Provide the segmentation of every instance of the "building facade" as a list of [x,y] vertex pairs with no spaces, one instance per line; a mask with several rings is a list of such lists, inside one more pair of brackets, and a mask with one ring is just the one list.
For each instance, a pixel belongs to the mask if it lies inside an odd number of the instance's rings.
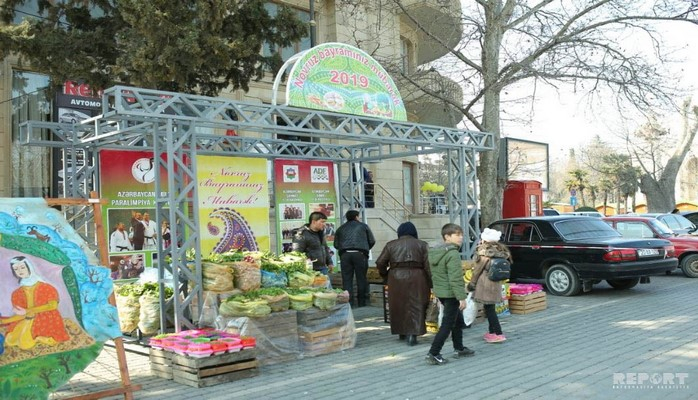
[[[316,44],[331,42],[341,42],[360,48],[379,61],[392,76],[401,93],[410,121],[433,125],[455,127],[463,116],[445,100],[462,102],[462,90],[455,82],[431,69],[422,67],[448,53],[443,44],[454,47],[461,38],[460,15],[460,3],[456,0],[407,0],[395,5],[395,1],[375,0],[293,0],[282,2],[268,2],[267,7],[273,12],[278,3],[284,3],[296,9],[299,17],[309,23],[311,34],[293,46],[279,50],[285,59]],[[62,172],[55,162],[56,155],[49,149],[25,146],[20,143],[19,126],[23,121],[34,120],[76,122],[81,118],[59,110],[55,95],[49,92],[50,77],[32,71],[30,66],[20,65],[16,57],[7,57],[0,65],[0,197],[48,197],[57,195],[56,186]],[[383,161],[379,164],[367,164],[366,168],[372,172],[375,185],[376,208],[390,201],[393,208],[402,208],[405,213],[420,213],[417,156]],[[272,99],[272,84],[274,77],[269,74],[260,81],[250,83],[250,91],[222,92],[221,97],[253,103],[270,103]],[[28,1],[17,14],[16,22],[27,16],[38,16],[37,1]],[[439,92],[443,98],[432,97],[425,92]],[[281,87],[279,97],[283,103],[285,88]],[[265,47],[264,52],[273,51]]]

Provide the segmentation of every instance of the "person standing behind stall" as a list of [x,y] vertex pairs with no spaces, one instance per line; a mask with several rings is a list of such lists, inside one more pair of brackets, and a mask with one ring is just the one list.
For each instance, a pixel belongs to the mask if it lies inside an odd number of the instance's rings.
[[324,233],[327,216],[321,212],[312,212],[309,217],[309,223],[298,229],[292,240],[293,244],[292,247],[293,251],[297,251],[305,254],[313,262],[313,270],[318,271],[326,275],[331,272],[333,267],[330,255],[330,251],[325,238]]
[[476,248],[474,256],[475,266],[474,265],[471,281],[468,285],[468,290],[474,292],[473,297],[475,301],[483,304],[485,313],[488,320],[488,331],[484,336],[484,340],[488,343],[498,343],[507,340],[504,335],[496,312],[495,305],[502,301],[502,285],[501,281],[493,281],[488,278],[489,269],[492,258],[502,258],[507,259],[511,264],[512,260],[510,252],[506,245],[499,243],[501,232],[490,228],[485,228],[481,235],[481,242]]
[[381,276],[387,280],[389,291],[388,299],[389,303],[391,333],[399,335],[400,340],[407,338],[407,345],[412,346],[417,344],[417,337],[426,334],[426,310],[430,300],[431,273],[428,261],[428,246],[426,242],[419,240],[416,227],[410,222],[405,222],[399,226],[397,231],[398,239],[388,242],[377,259],[376,265]]
[[360,221],[360,213],[355,210],[348,210],[345,216],[347,222],[342,225],[336,230],[334,240],[334,246],[338,250],[341,262],[342,286],[344,290],[347,290],[350,296],[350,304],[354,304],[353,287],[354,276],[356,276],[357,288],[357,307],[362,307],[366,306],[369,289],[367,278],[369,251],[374,246],[376,241],[372,232],[368,225]]

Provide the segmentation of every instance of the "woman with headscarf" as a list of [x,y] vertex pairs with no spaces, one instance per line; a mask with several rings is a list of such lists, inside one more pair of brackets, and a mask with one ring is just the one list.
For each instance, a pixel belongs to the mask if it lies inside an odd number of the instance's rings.
[[411,222],[405,222],[399,226],[397,231],[398,239],[390,241],[386,244],[376,262],[380,274],[387,282],[389,289],[389,302],[391,333],[399,335],[400,340],[406,339],[409,346],[417,345],[417,336],[426,334],[426,312],[430,297],[431,275],[428,259],[428,246],[426,242],[419,240],[416,228]]
[[7,325],[5,343],[7,347],[16,346],[23,350],[31,349],[38,343],[50,346],[54,346],[60,342],[67,342],[70,338],[65,328],[62,316],[58,310],[59,295],[55,288],[41,279],[30,260],[23,256],[18,256],[9,260],[13,275],[18,279],[20,287],[11,294],[11,301],[15,315],[7,318],[0,318],[0,324]]

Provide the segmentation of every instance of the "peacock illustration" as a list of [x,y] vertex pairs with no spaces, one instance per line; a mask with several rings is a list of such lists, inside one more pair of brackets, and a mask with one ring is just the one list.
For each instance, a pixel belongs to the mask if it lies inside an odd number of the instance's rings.
[[[217,208],[209,214],[209,218],[220,218],[224,223],[224,231],[222,237],[215,246],[212,251],[214,253],[223,253],[230,250],[235,250],[239,249],[249,251],[259,251],[255,236],[246,220],[235,210],[228,208]],[[221,232],[218,228],[209,222],[208,227],[209,233],[214,236],[218,236]]]

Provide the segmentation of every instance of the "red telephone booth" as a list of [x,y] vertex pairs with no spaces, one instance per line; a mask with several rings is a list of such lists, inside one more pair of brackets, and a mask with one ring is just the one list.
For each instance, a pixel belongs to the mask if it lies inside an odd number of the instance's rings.
[[530,180],[512,180],[507,182],[503,196],[503,218],[517,217],[538,216],[543,216],[542,207],[542,186],[541,182]]

